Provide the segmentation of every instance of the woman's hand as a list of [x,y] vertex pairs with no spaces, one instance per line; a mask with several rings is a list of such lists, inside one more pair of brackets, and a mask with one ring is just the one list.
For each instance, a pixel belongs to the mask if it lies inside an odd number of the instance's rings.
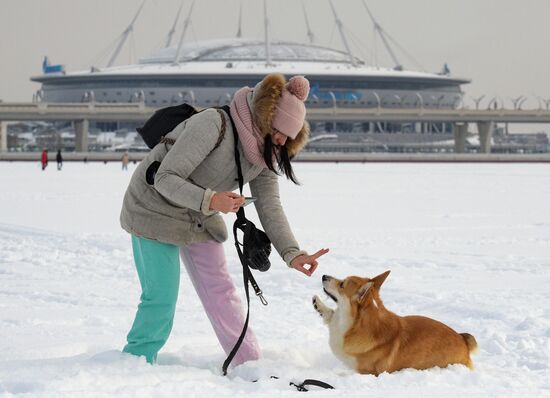
[[[329,252],[329,248],[325,249],[321,249],[312,255],[301,255],[295,258],[291,262],[291,267],[303,273],[308,276],[311,276],[318,266],[317,259],[321,256]],[[306,264],[310,265],[309,269],[305,267]]]
[[213,195],[210,204],[210,209],[213,210],[219,211],[225,214],[231,212],[236,213],[245,201],[245,197],[239,195],[232,192],[218,192]]

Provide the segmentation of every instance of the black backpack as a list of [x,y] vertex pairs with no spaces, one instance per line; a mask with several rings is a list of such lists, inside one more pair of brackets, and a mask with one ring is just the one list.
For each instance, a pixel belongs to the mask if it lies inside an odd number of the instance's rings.
[[142,127],[136,129],[146,144],[150,149],[154,148],[161,140],[164,136],[170,132],[179,124],[199,112],[194,107],[186,103],[184,103],[179,105],[163,108],[156,111],[145,123]]
[[[146,122],[142,127],[136,129],[148,147],[152,149],[161,142],[173,144],[176,140],[164,138],[169,133],[178,125],[201,111],[197,111],[194,107],[186,103],[180,105],[163,108],[156,111]],[[145,173],[146,181],[149,185],[154,185],[154,179],[161,163],[160,161],[155,161],[150,164]],[[225,132],[225,123],[222,122],[222,128],[217,143],[211,152],[215,150],[220,144],[223,139]],[[212,108],[218,110],[218,114],[222,110],[231,118],[230,113],[230,109],[227,105],[220,108]],[[224,121],[223,116],[220,115]]]

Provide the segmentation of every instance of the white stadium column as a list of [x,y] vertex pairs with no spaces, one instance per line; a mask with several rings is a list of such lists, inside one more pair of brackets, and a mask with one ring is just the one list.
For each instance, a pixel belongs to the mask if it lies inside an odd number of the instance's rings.
[[492,133],[494,126],[494,122],[478,122],[477,125],[479,134],[480,148],[480,153],[491,153],[491,143]]
[[78,152],[88,152],[88,137],[89,121],[85,119],[83,120],[79,120],[74,122],[75,134],[75,150]]
[[461,124],[455,123],[453,126],[455,146],[455,153],[463,153],[465,152],[467,132],[468,132],[468,124],[466,123]]
[[7,122],[1,121],[0,122],[0,152],[7,152],[8,148],[7,143],[8,134],[7,127]]

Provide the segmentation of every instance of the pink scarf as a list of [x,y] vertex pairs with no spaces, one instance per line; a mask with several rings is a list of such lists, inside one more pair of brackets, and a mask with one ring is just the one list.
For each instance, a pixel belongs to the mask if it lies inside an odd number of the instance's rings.
[[247,94],[253,90],[248,87],[243,87],[236,92],[230,105],[230,112],[236,126],[239,139],[243,148],[246,159],[253,164],[262,167],[267,167],[263,157],[263,153],[264,139],[252,119],[252,115],[247,100]]

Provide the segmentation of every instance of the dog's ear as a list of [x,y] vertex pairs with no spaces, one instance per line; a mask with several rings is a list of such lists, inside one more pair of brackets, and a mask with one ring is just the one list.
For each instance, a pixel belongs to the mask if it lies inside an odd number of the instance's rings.
[[372,281],[373,281],[375,286],[379,289],[386,279],[390,273],[391,271],[389,270],[373,278]]
[[358,290],[355,296],[358,302],[358,303],[362,303],[367,294],[371,288],[374,284],[372,281],[369,281],[361,286]]

